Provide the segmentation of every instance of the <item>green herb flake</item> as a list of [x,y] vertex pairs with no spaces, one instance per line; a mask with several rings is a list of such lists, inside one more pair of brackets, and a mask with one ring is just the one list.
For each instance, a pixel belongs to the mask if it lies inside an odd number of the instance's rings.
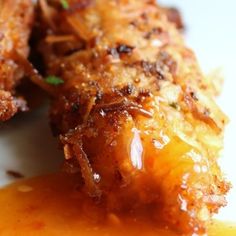
[[63,8],[65,9],[69,9],[69,5],[67,0],[61,0],[60,2]]
[[64,83],[64,81],[60,78],[56,76],[48,76],[45,80],[48,84],[55,85],[59,85]]

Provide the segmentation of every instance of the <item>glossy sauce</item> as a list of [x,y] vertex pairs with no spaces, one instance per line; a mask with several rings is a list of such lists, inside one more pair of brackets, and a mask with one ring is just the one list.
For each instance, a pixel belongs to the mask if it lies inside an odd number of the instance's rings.
[[[39,236],[37,235],[50,236],[58,235],[69,236],[79,235],[86,236],[109,236],[124,235],[134,236],[142,233],[148,236],[178,236],[164,227],[157,226],[140,217],[120,216],[101,208],[96,202],[84,197],[78,190],[78,176],[59,173],[50,175],[22,181],[0,190],[0,235],[17,236],[29,235]],[[223,235],[232,236],[236,236],[236,227],[232,224],[215,223],[211,228],[209,232],[209,236],[219,236]]]

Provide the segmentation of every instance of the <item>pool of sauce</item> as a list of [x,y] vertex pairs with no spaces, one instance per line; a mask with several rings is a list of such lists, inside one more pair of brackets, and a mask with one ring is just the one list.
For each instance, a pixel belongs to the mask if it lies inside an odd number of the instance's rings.
[[[112,212],[107,211],[96,204],[96,201],[87,198],[79,191],[78,180],[78,176],[68,175],[64,173],[56,173],[47,176],[37,177],[32,179],[20,181],[14,184],[0,190],[0,235],[15,236],[28,235],[41,236],[52,236],[56,235],[71,236],[75,236],[79,235],[84,236],[107,236],[126,235],[133,236],[143,234],[146,236],[179,236],[163,226],[156,226],[143,218],[123,216],[119,216]],[[209,230],[208,236],[219,236],[223,235],[232,236],[236,236],[236,226],[233,224],[214,222]]]

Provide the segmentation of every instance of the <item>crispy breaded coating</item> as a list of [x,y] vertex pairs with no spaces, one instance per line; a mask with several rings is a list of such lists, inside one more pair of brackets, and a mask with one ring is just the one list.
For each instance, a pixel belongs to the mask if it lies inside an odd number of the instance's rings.
[[158,222],[162,219],[166,225],[184,233],[204,233],[213,213],[226,204],[225,195],[229,188],[217,163],[217,158],[222,147],[222,137],[227,118],[215,103],[211,91],[211,84],[204,78],[193,52],[185,46],[183,39],[175,25],[169,21],[165,9],[158,6],[154,0],[113,0],[67,1],[70,6],[61,6],[59,1],[52,1],[49,5],[42,0],[41,28],[44,32],[44,37],[39,46],[44,57],[48,75],[54,76],[50,82],[54,92],[50,115],[53,131],[59,136],[64,149],[67,170],[72,171],[81,171],[85,183],[84,188],[89,195],[98,197],[102,202],[106,202],[107,210],[133,212],[146,210],[150,212],[150,217]]
[[18,110],[26,110],[26,105],[22,98],[13,96],[15,95],[15,87],[19,84],[20,80],[24,77],[24,71],[22,67],[17,63],[15,61],[16,54],[24,58],[27,58],[29,51],[28,41],[31,29],[33,18],[33,2],[30,0],[0,0],[0,95],[0,121],[4,121],[8,119],[14,115]]

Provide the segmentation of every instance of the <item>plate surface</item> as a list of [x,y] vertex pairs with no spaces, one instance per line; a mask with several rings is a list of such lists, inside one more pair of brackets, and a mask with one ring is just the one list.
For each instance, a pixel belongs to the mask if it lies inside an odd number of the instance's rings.
[[[221,210],[217,218],[232,221],[236,221],[236,161],[234,155],[235,151],[234,146],[236,130],[236,51],[236,30],[235,26],[236,20],[236,16],[235,12],[236,6],[236,1],[230,0],[221,0],[217,1],[211,0],[200,0],[196,1],[182,0],[163,0],[159,1],[165,5],[176,6],[181,10],[186,24],[186,39],[189,46],[194,49],[199,59],[200,64],[205,73],[207,73],[219,67],[222,71],[225,81],[222,95],[219,99],[219,103],[223,109],[230,118],[231,122],[226,129],[225,144],[225,148],[220,161],[226,175],[235,186],[228,196],[228,206]],[[20,115],[12,120],[0,126],[0,187],[15,180],[6,175],[7,170],[17,171],[28,177],[46,173],[56,169],[62,164],[62,153],[58,149],[57,141],[52,137],[48,125],[47,110],[46,108],[26,114]]]

